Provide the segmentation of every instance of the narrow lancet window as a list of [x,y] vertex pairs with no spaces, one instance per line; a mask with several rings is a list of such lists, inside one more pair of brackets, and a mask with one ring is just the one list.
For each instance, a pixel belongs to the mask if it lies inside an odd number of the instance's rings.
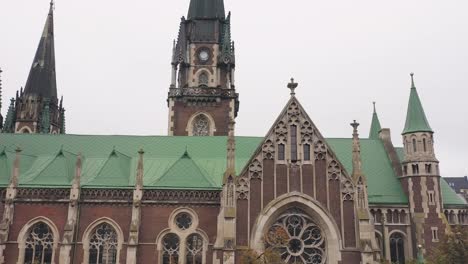
[[285,145],[283,144],[279,144],[278,147],[278,160],[285,160]]
[[291,127],[291,144],[290,142],[291,148],[291,161],[297,161],[297,126],[293,125]]
[[308,144],[304,144],[303,147],[303,151],[304,159],[305,161],[309,161],[311,160],[310,153],[310,145]]

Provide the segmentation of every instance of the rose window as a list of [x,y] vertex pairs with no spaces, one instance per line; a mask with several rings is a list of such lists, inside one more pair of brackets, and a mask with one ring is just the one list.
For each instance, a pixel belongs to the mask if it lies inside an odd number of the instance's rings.
[[268,229],[265,240],[268,247],[271,247],[278,251],[285,263],[321,264],[326,264],[326,241],[322,231],[312,220],[309,216],[299,209],[295,208],[288,211],[280,216],[276,222]]
[[191,227],[192,223],[192,219],[191,216],[187,213],[180,213],[180,214],[176,216],[175,222],[178,227],[182,230],[185,230]]

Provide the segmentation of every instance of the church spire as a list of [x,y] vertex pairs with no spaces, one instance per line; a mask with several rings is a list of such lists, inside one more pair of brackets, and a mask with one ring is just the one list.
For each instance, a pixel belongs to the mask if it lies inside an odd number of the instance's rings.
[[417,132],[433,132],[426,117],[422,104],[415,86],[414,81],[414,73],[411,73],[411,89],[408,107],[406,122],[404,130],[402,134],[405,134]]
[[2,81],[1,76],[2,70],[0,67],[0,131],[2,131],[3,127],[3,117],[1,113],[2,107]]
[[376,104],[374,101],[373,104],[374,108],[373,112],[372,121],[369,135],[369,139],[379,139],[379,132],[382,130],[381,125],[379,120],[378,115],[376,111]]
[[224,0],[191,0],[189,10],[187,17],[188,20],[195,19],[224,19],[225,17]]
[[43,31],[31,68],[27,81],[24,92],[25,95],[33,95],[53,99],[57,98],[55,63],[54,38],[54,31],[53,12],[54,6],[53,1],[51,1],[49,11]]

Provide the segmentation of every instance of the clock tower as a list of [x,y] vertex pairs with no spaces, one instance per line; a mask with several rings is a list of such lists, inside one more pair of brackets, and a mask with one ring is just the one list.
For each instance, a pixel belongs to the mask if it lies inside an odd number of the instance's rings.
[[176,136],[228,136],[230,120],[236,118],[239,107],[238,93],[236,93],[234,79],[235,59],[234,44],[231,40],[230,23],[230,12],[226,17],[223,0],[191,0],[187,18],[182,17],[177,41],[174,42],[172,61],[172,79],[168,95],[169,119],[168,134]]

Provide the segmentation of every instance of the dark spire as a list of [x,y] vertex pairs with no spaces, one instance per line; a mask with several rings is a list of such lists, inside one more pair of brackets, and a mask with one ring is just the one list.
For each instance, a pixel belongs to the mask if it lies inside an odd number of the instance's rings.
[[41,38],[34,59],[27,81],[24,92],[27,95],[32,95],[41,96],[45,98],[57,98],[55,62],[54,41],[54,33],[53,12],[54,6],[53,1],[51,1],[50,8]]
[[225,17],[224,0],[191,0],[189,10],[187,17],[188,20],[195,19],[224,19]]
[[0,67],[0,132],[3,128],[3,117],[1,113],[2,107],[2,83],[1,76],[2,70]]

